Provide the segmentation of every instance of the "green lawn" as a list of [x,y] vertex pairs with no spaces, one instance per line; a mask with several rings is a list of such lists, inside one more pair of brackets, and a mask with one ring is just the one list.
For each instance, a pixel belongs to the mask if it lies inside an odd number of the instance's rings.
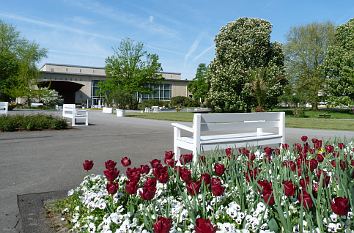
[[[354,131],[354,118],[348,119],[342,119],[345,118],[339,114],[344,114],[339,112],[338,119],[308,118],[297,118],[290,116],[286,116],[286,127],[301,128],[326,129],[341,130],[345,130]],[[127,117],[133,117],[149,119],[161,120],[176,121],[191,122],[193,118],[193,113],[187,112],[160,112],[158,113],[127,113]],[[332,113],[330,113],[330,114],[332,118]]]

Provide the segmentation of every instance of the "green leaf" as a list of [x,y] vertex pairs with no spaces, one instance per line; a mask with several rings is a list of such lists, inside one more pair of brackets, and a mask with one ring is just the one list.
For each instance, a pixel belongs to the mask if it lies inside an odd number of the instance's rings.
[[273,217],[268,223],[269,230],[276,232],[279,232],[279,227],[275,219]]

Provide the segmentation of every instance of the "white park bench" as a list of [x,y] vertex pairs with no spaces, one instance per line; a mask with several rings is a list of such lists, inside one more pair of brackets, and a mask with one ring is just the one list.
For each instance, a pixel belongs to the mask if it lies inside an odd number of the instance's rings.
[[0,102],[0,115],[4,114],[5,115],[9,114],[8,113],[8,102]]
[[76,108],[75,104],[63,104],[63,109],[62,116],[65,118],[70,118],[72,121],[72,126],[75,126],[76,124],[76,120],[79,119],[83,119],[85,120],[85,124],[87,127],[88,123],[88,114],[87,110],[82,110],[76,109]]
[[[185,149],[193,152],[194,163],[197,161],[197,157],[201,151],[205,151],[215,149],[220,149],[230,147],[237,147],[256,146],[285,143],[285,112],[258,112],[256,113],[198,113],[194,114],[193,123],[192,127],[178,123],[172,123],[174,130],[174,147],[175,159],[178,160],[181,153],[181,149]],[[181,134],[181,131],[185,131],[192,134],[191,136],[185,136]]]

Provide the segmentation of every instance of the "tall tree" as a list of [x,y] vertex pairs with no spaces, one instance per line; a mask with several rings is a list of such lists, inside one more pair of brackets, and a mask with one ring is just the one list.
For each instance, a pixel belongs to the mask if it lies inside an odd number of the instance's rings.
[[17,97],[25,97],[29,98],[38,94],[35,87],[39,74],[36,63],[46,56],[46,50],[40,47],[37,43],[29,41],[26,39],[21,37],[19,32],[12,26],[4,23],[0,21],[0,94],[0,98],[7,100],[13,99]]
[[[210,65],[209,79],[210,81],[210,88],[208,94],[208,100],[215,111],[226,112],[243,112],[248,111],[260,104],[269,103],[261,108],[272,107],[277,101],[277,97],[281,95],[286,81],[284,75],[284,58],[280,44],[270,42],[271,24],[265,20],[249,18],[241,18],[228,24],[221,29],[215,40],[216,44],[216,56]],[[257,101],[258,96],[258,91],[262,91],[262,98],[266,101]],[[260,89],[260,84],[265,85],[265,88]]]
[[155,54],[150,54],[145,51],[143,44],[139,42],[135,42],[130,39],[125,39],[120,43],[119,47],[114,48],[114,54],[106,59],[106,64],[105,68],[106,72],[106,80],[100,83],[101,92],[106,96],[106,101],[113,101],[122,108],[131,107],[136,100],[137,93],[148,93],[152,91],[147,84],[153,84],[158,82],[162,79],[162,75],[158,73],[162,71],[161,65],[158,61],[158,56]]
[[198,101],[202,104],[207,96],[207,95],[209,88],[209,84],[207,79],[207,75],[208,69],[206,65],[207,64],[202,63],[198,66],[195,77],[188,85],[188,90],[192,93],[193,97],[193,99]]
[[345,105],[347,106],[354,105],[354,17],[346,23],[340,26],[336,29],[335,38],[333,45],[329,49],[323,68],[324,68],[325,76],[327,79],[326,92],[329,96],[328,97],[329,102],[335,105]]
[[284,47],[285,59],[285,63],[290,82],[293,85],[294,93],[302,103],[311,103],[313,108],[316,110],[321,97],[320,94],[323,90],[325,81],[321,66],[324,62],[329,45],[333,42],[335,30],[335,28],[333,24],[329,22],[325,23],[314,23],[303,26],[296,27],[292,27],[287,36],[287,42]]

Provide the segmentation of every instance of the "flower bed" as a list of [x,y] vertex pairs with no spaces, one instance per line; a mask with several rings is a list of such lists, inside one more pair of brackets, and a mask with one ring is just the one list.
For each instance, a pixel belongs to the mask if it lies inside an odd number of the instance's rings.
[[[132,168],[130,159],[126,157],[121,160],[126,175],[120,175],[113,160],[106,161],[103,175],[88,175],[76,189],[70,190],[64,206],[63,213],[74,232],[194,232],[198,233],[223,232],[353,232],[354,228],[352,208],[354,203],[353,197],[354,183],[354,143],[323,142],[317,139],[308,140],[306,136],[302,136],[302,142],[290,147],[286,143],[279,148],[249,148],[233,149],[229,148],[224,151],[216,151],[200,158],[198,164],[192,164],[192,154],[182,155],[180,161],[174,161],[172,152],[166,152],[162,162],[156,159],[147,164]],[[88,172],[92,167],[94,162],[86,160],[83,165]]]

